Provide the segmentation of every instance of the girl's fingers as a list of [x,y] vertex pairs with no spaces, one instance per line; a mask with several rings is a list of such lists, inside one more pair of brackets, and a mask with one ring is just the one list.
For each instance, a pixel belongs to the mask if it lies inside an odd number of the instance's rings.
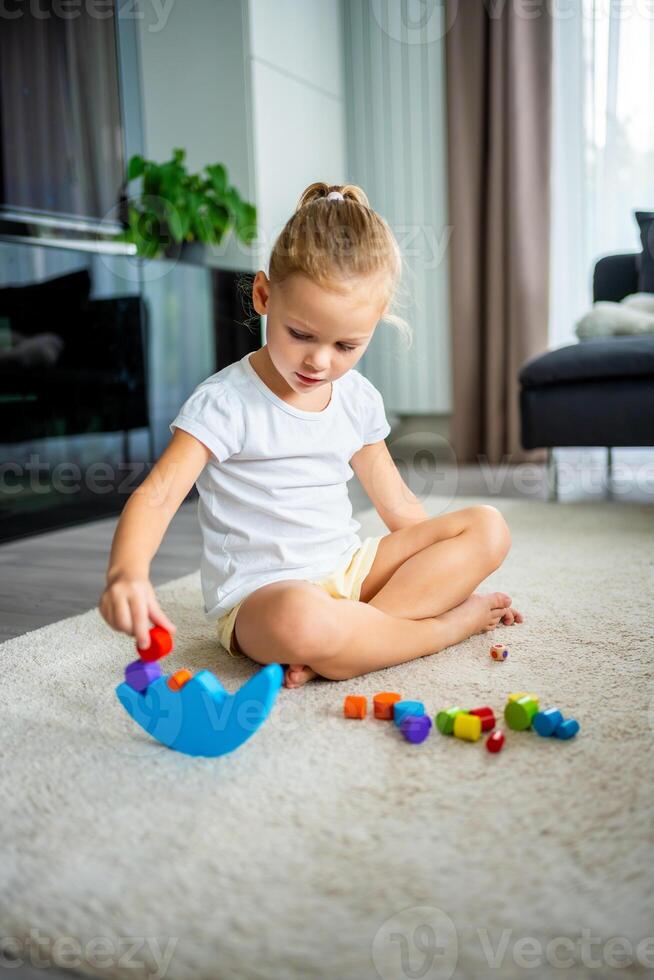
[[120,597],[114,599],[113,610],[113,625],[119,631],[131,634],[132,630],[132,621],[130,609],[126,598]]
[[150,616],[153,622],[157,625],[159,625],[166,629],[173,635],[176,631],[176,625],[166,616],[155,597],[150,600],[149,610]]
[[149,622],[146,605],[140,597],[132,597],[130,601],[130,607],[132,612],[133,632],[137,645],[141,649],[148,649],[150,645]]

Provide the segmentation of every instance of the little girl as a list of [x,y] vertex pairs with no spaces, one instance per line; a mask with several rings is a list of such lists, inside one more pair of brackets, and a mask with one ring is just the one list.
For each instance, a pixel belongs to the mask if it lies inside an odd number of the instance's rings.
[[[170,426],[173,438],[145,481],[129,498],[116,528],[100,610],[111,627],[134,636],[140,648],[148,648],[150,621],[175,633],[175,626],[160,608],[149,580],[149,565],[173,516],[195,482],[199,493],[198,514],[203,537],[201,577],[206,615],[225,649],[263,664],[275,662],[285,665],[285,686],[297,687],[316,676],[343,680],[442,650],[474,634],[524,621],[505,593],[475,594],[474,589],[503,562],[511,544],[508,528],[498,509],[485,504],[430,518],[402,479],[384,442],[390,431],[380,393],[355,367],[370,343],[381,317],[406,332],[406,322],[389,312],[401,280],[402,256],[389,225],[372,208],[359,186],[309,185],[272,249],[268,276],[258,271],[251,291],[256,313],[267,316],[266,345],[207,378],[191,394]],[[360,540],[346,486],[354,470],[390,533]]]

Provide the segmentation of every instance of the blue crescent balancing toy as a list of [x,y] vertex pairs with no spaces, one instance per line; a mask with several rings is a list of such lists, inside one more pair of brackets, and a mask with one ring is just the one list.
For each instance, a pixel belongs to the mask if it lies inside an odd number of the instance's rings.
[[230,695],[211,671],[204,669],[192,677],[188,671],[179,671],[170,676],[163,675],[156,660],[172,650],[172,637],[159,626],[150,631],[151,647],[139,652],[141,659],[127,666],[124,681],[116,687],[117,697],[129,715],[153,738],[172,749],[193,756],[216,757],[231,752],[250,738],[267,718],[283,681],[283,670],[279,664],[269,664],[247,681],[238,691]]

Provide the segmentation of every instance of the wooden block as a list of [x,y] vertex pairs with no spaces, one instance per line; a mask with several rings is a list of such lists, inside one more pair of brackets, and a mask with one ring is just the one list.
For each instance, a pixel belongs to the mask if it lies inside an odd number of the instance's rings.
[[190,671],[186,669],[180,669],[170,676],[167,680],[167,684],[170,689],[174,691],[178,691],[193,677]]
[[146,663],[139,659],[127,665],[124,676],[127,684],[136,691],[140,693],[146,690],[150,683],[162,676],[161,669],[157,663]]
[[402,700],[395,703],[393,719],[396,726],[400,727],[403,719],[408,715],[415,716],[421,716],[425,715],[425,708],[423,703],[418,701]]
[[486,738],[486,747],[489,752],[496,753],[501,750],[505,740],[504,733],[498,729]]
[[527,695],[515,700],[509,700],[505,708],[504,717],[509,728],[513,730],[520,731],[528,729],[531,725],[532,720],[538,711],[538,702]]
[[458,714],[465,713],[464,710],[457,706],[455,706],[450,708],[439,711],[436,717],[436,724],[440,732],[445,735],[453,734],[454,722],[455,718]]
[[173,642],[171,634],[162,627],[156,626],[149,630],[150,640],[150,645],[147,649],[137,648],[137,652],[143,661],[148,662],[152,662],[160,659],[172,651],[173,647]]
[[515,692],[508,695],[508,701],[515,701],[521,699],[519,698],[527,697],[537,702],[540,700],[537,694],[528,692]]
[[394,692],[380,692],[374,696],[373,700],[374,714],[375,718],[382,720],[392,720],[394,712],[394,704],[401,700],[401,695]]
[[490,655],[492,659],[498,662],[502,662],[507,659],[509,652],[509,648],[505,645],[501,643],[493,645],[490,649]]
[[478,715],[481,719],[482,732],[490,731],[494,727],[496,722],[494,713],[492,708],[487,706],[471,709],[468,713],[472,715]]
[[573,718],[564,720],[560,725],[558,725],[554,731],[554,737],[565,740],[574,737],[579,730],[580,726],[577,720]]
[[349,695],[345,697],[343,708],[345,718],[362,719],[366,717],[367,711],[367,699],[365,696]]
[[532,726],[538,734],[545,737],[554,735],[555,730],[563,721],[562,713],[555,708],[550,708],[543,711],[540,711],[535,714],[532,721]]
[[482,725],[480,716],[472,715],[464,712],[456,715],[454,719],[454,724],[453,733],[455,737],[466,740],[476,741],[480,738]]
[[405,715],[400,725],[400,729],[404,737],[410,742],[414,744],[422,743],[429,736],[432,725],[431,718],[424,714],[422,715]]

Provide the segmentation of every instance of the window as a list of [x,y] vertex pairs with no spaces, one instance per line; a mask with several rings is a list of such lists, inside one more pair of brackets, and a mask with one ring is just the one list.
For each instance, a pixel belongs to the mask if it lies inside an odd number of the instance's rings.
[[654,112],[651,105],[654,88],[654,5],[622,2],[618,0],[583,0],[577,5],[554,5],[554,74],[552,152],[552,237],[550,295],[550,346],[554,347],[575,341],[574,325],[592,304],[592,272],[595,261],[603,254],[642,250],[634,210],[654,210]]

